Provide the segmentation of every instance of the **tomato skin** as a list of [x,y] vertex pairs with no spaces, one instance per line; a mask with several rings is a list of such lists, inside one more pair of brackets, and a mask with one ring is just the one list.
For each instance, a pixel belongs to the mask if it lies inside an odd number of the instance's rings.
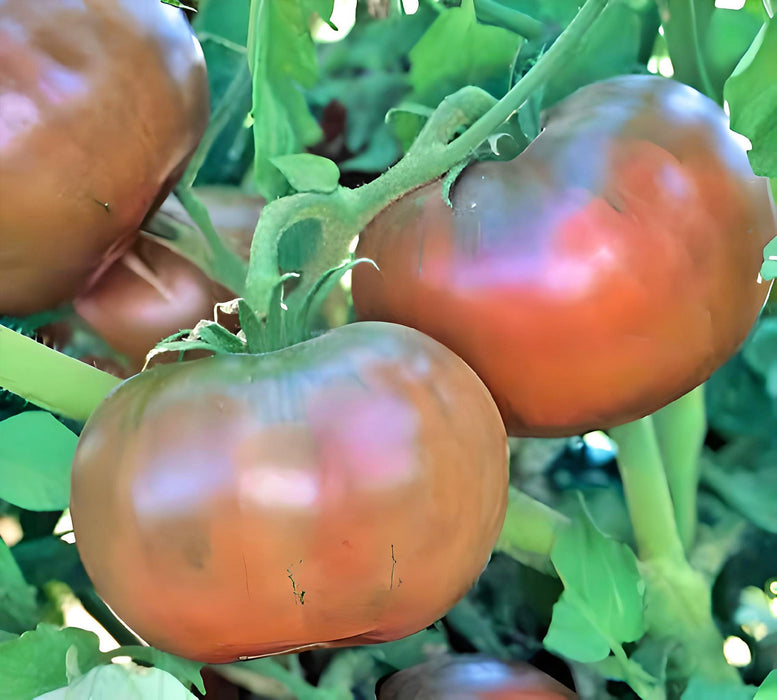
[[[117,261],[83,294],[74,300],[74,309],[112,348],[129,359],[132,368],[138,371],[144,364],[147,354],[159,341],[183,329],[192,328],[202,319],[213,319],[215,304],[234,298],[235,293],[210,280],[197,266],[150,238],[140,237],[129,252],[154,275],[156,284],[141,276],[128,264],[126,258]],[[197,196],[207,207],[213,224],[226,244],[247,260],[254,230],[264,203],[263,199],[224,188],[197,188]],[[190,220],[181,207],[169,203],[171,198],[161,208],[187,224]]]
[[391,640],[418,631],[443,615],[469,589],[486,564],[505,517],[508,478],[506,436],[496,405],[479,379],[455,354],[417,331],[393,324],[365,323],[341,327],[315,339],[268,355],[222,355],[180,364],[155,367],[124,382],[93,414],[82,433],[73,464],[71,510],[78,549],[99,594],[130,627],[153,645],[176,654],[206,662],[220,662],[317,646],[343,646]]
[[137,274],[120,259],[109,268],[89,290],[74,301],[75,310],[113,349],[129,358],[133,367],[139,370],[143,365],[147,354],[160,340],[186,328],[192,328],[199,320],[213,317],[214,304],[231,296],[229,292],[219,288],[196,266],[159,243],[140,237],[130,251],[155,275],[158,287]]
[[624,76],[582,88],[552,110],[544,130],[522,155],[509,162],[481,162],[466,169],[451,192],[452,209],[442,201],[439,181],[409,193],[385,210],[363,231],[355,255],[374,259],[381,272],[365,264],[354,269],[352,291],[358,318],[398,322],[415,327],[449,346],[476,370],[495,396],[511,435],[563,436],[621,424],[650,413],[705,381],[742,343],[764,302],[769,286],[758,279],[763,246],[777,231],[766,179],[755,177],[722,112],[714,103],[687,86],[655,76]]
[[377,700],[572,700],[578,696],[559,682],[528,663],[520,662],[509,663],[496,659],[478,655],[459,655],[441,657],[395,673],[380,686]]
[[164,197],[182,173],[207,124],[209,113],[207,77],[202,52],[182,12],[157,0],[94,0],[88,3],[53,0],[0,0],[0,106],[0,188],[5,206],[0,207],[0,314],[23,315],[55,306],[74,297],[114,259],[130,246],[143,219]]

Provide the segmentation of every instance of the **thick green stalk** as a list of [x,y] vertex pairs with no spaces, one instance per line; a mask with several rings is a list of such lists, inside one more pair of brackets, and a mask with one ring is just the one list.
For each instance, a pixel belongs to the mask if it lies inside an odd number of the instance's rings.
[[504,525],[495,549],[505,553],[522,562],[545,573],[555,573],[550,556],[557,534],[560,529],[571,525],[568,518],[512,486],[509,491],[509,500]]
[[702,385],[653,414],[653,419],[659,447],[665,469],[674,507],[675,516],[680,537],[687,552],[695,539],[697,523],[697,496],[700,471],[700,455],[707,429],[704,395],[704,389]]
[[62,416],[82,421],[86,420],[96,407],[114,387],[121,382],[118,378],[56,351],[0,325],[0,388],[10,391],[40,407]]
[[648,417],[612,429],[609,433],[618,446],[618,463],[640,558],[644,561],[655,559],[668,559],[674,561],[684,561],[684,550],[678,533],[670,491],[652,419]]

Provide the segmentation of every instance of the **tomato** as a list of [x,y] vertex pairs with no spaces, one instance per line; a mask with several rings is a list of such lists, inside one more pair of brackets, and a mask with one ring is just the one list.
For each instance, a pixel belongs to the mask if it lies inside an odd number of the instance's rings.
[[[147,238],[140,238],[129,253],[110,267],[91,288],[74,301],[75,310],[116,351],[128,357],[134,369],[141,369],[147,354],[160,340],[186,328],[192,328],[202,319],[213,319],[214,304],[234,298],[235,294],[212,281],[196,266],[159,243]],[[264,202],[259,198],[220,188],[206,188],[197,190],[197,195],[208,208],[212,222],[226,243],[247,259],[254,230]],[[187,223],[188,219],[183,210],[165,202],[164,209]],[[139,274],[138,262],[150,275]]]
[[570,700],[578,696],[573,692],[543,672],[524,662],[507,663],[496,659],[477,655],[457,655],[440,657],[414,667],[403,670],[389,677],[379,688],[378,700]]
[[207,77],[202,53],[182,11],[155,0],[93,0],[88,3],[57,0],[0,0],[0,191],[4,200],[0,212],[0,314],[22,315],[52,307],[71,299],[131,244],[144,217],[162,200],[182,173],[207,124],[209,113]]
[[[128,254],[112,265],[86,293],[74,301],[74,309],[116,351],[128,357],[135,368],[142,368],[148,351],[162,339],[182,329],[191,328],[201,319],[212,318],[215,304],[231,296],[229,292],[219,288],[196,266],[159,243],[141,237]],[[140,263],[153,277],[140,275],[134,265]]]
[[449,346],[477,371],[493,394],[512,435],[562,436],[621,424],[650,413],[705,381],[742,343],[763,304],[770,286],[759,280],[763,246],[777,231],[766,179],[754,177],[744,150],[728,128],[725,114],[713,102],[687,86],[655,76],[623,76],[582,88],[552,110],[542,133],[514,161],[482,162],[468,167],[451,190],[452,208],[442,200],[440,182],[431,183],[402,197],[374,219],[361,235],[355,255],[374,259],[381,271],[364,264],[354,269],[352,291],[358,318],[398,322],[417,328]]
[[84,427],[73,462],[71,509],[78,550],[98,593],[132,629],[157,648],[205,662],[218,662],[320,646],[329,647],[388,641],[416,632],[440,617],[466,593],[485,566],[500,531],[506,509],[508,474],[505,430],[495,404],[479,378],[452,351],[417,331],[393,324],[361,323],[342,327],[306,342],[264,355],[224,355],[154,368],[127,380],[100,405]]

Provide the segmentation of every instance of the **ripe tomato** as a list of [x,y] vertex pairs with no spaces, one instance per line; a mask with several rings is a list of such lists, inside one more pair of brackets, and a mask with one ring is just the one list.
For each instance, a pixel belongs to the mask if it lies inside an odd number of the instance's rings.
[[153,368],[126,381],[95,411],[84,428],[73,463],[71,509],[78,550],[98,592],[119,616],[144,639],[163,650],[206,662],[221,662],[318,646],[343,646],[392,640],[418,631],[440,617],[465,594],[485,566],[501,528],[506,507],[508,478],[506,436],[497,408],[482,382],[454,353],[417,331],[393,324],[361,323],[339,328],[309,341],[266,355],[225,355]]
[[555,108],[538,138],[512,162],[482,162],[466,169],[451,192],[452,209],[443,201],[439,181],[405,195],[379,215],[362,234],[355,254],[375,260],[381,272],[365,264],[353,269],[353,296],[358,317],[403,323],[423,331],[455,350],[483,379],[495,397],[511,434],[568,435],[624,423],[650,413],[705,381],[742,343],[764,302],[769,287],[758,279],[764,245],[777,231],[766,179],[754,177],[745,153],[728,127],[725,115],[713,102],[683,84],[652,76],[624,76],[583,87]]
[[450,657],[441,657],[401,671],[388,678],[379,688],[378,700],[572,700],[578,696],[560,683],[531,665],[521,662],[508,663],[492,658],[475,655],[461,655]]
[[[74,301],[75,310],[113,349],[129,358],[133,369],[138,370],[143,366],[147,354],[158,342],[182,329],[194,327],[200,319],[213,319],[214,304],[236,297],[234,293],[213,282],[195,265],[151,239],[139,238],[128,255],[116,262],[83,294]],[[197,191],[198,198],[207,206],[213,224],[228,245],[247,259],[253,234],[264,201],[259,198],[221,188],[204,188]],[[189,220],[184,211],[166,203],[162,206],[184,222]],[[149,279],[139,274],[132,260],[141,262],[155,279]]]
[[155,0],[94,0],[88,3],[57,0],[0,0],[0,191],[4,200],[0,212],[0,313],[21,315],[52,307],[75,296],[98,272],[130,245],[145,215],[162,199],[182,173],[207,124],[209,112],[207,81],[202,53],[182,11]]

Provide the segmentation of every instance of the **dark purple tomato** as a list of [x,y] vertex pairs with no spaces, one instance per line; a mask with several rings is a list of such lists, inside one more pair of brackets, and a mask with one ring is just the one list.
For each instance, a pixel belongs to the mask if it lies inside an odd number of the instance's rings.
[[73,464],[71,510],[79,553],[99,594],[134,631],[159,649],[208,663],[317,647],[333,647],[388,641],[416,632],[442,616],[467,592],[487,563],[505,516],[508,480],[506,433],[493,399],[473,371],[446,347],[410,328],[385,323],[359,323],[338,328],[312,340],[265,355],[223,355],[150,369],[121,384],[89,418],[80,439]]
[[208,84],[201,50],[182,11],[156,0],[92,0],[88,3],[57,0],[0,0],[0,188],[3,204],[0,208],[0,314],[24,315],[70,301],[133,242],[141,222],[180,177],[207,124],[209,113]]
[[440,657],[419,665],[402,670],[389,677],[379,688],[378,700],[573,700],[578,696],[553,678],[525,662],[506,662],[480,655],[457,655]]
[[483,162],[467,167],[451,191],[452,208],[443,201],[440,182],[433,182],[404,196],[377,216],[361,235],[356,255],[373,259],[381,270],[363,264],[353,270],[353,297],[359,319],[399,322],[421,330],[447,345],[473,367],[493,393],[511,435],[568,435],[621,424],[651,413],[705,381],[742,343],[764,303],[770,285],[759,280],[763,246],[777,231],[767,180],[754,176],[746,155],[720,107],[688,86],[655,76],[624,76],[583,87],[552,110],[540,135],[522,154],[510,162]]

